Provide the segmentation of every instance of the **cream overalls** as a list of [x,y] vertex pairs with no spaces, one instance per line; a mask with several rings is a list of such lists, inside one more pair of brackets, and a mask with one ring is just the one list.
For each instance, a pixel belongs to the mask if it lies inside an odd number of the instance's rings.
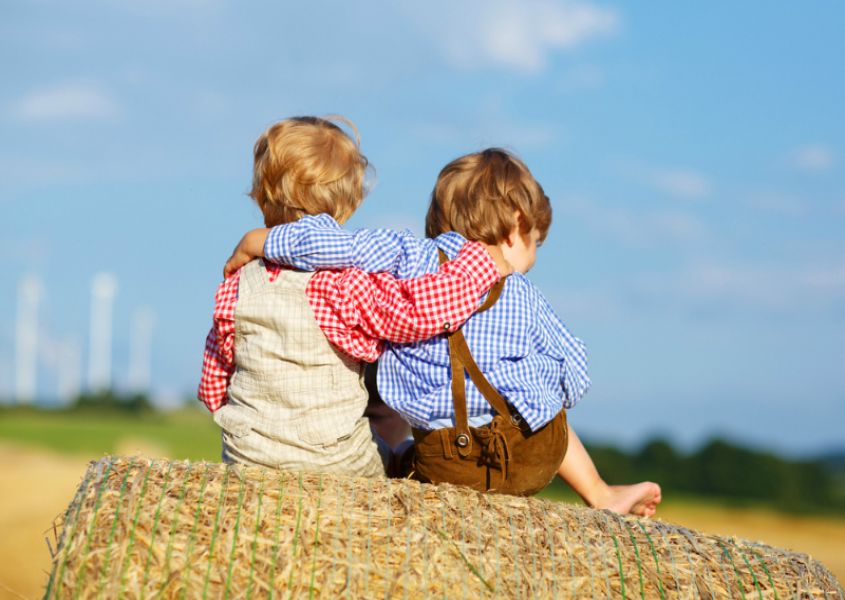
[[225,461],[300,471],[315,471],[367,477],[384,476],[384,469],[367,420],[363,415],[368,397],[363,380],[363,364],[332,348],[316,322],[304,289],[313,274],[285,269],[272,284],[262,261],[255,260],[241,270],[235,317],[234,349],[236,366],[228,391],[228,403],[214,413],[214,421],[223,428],[223,457]]

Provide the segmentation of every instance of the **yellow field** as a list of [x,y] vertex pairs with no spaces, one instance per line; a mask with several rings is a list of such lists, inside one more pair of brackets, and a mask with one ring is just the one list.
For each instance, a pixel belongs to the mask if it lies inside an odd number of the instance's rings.
[[659,512],[661,519],[704,532],[765,542],[767,544],[806,553],[819,560],[839,579],[840,583],[845,582],[845,519],[792,515],[764,509],[731,508],[711,505],[676,504],[666,501]]
[[61,513],[71,499],[87,465],[87,460],[79,457],[66,457],[53,453],[19,448],[3,444],[0,448],[0,460],[2,464],[4,489],[0,497],[0,598],[37,598],[42,595],[50,564],[50,557],[45,537],[53,535],[49,530],[54,518]]
[[[62,512],[70,500],[87,466],[88,458],[62,455],[3,443],[0,447],[0,462],[3,466],[3,490],[0,499],[0,598],[40,598],[46,583],[50,559],[45,537],[53,538],[50,528],[54,518]],[[660,512],[661,518],[701,531],[764,541],[769,544],[807,553],[822,561],[841,581],[845,581],[845,519],[792,516],[765,510],[729,508],[683,503],[672,503],[671,499],[664,502]],[[139,450],[151,455],[162,455],[157,449],[130,442],[122,451],[133,453]]]

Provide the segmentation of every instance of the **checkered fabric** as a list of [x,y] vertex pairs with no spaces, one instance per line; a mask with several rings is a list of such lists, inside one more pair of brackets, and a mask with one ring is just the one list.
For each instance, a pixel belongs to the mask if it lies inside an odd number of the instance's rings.
[[[423,274],[419,278],[399,280],[387,273],[366,273],[354,268],[319,272],[310,279],[306,293],[318,325],[331,343],[345,353],[358,360],[374,362],[382,352],[385,340],[402,343],[426,339],[462,324],[474,311],[480,298],[500,277],[495,263],[480,243],[466,245],[456,257],[437,271]],[[240,276],[240,271],[220,284],[216,293],[212,327],[206,339],[201,379],[197,396],[213,412],[226,403],[228,385],[235,368],[234,338],[235,326],[234,315],[237,302]],[[267,263],[269,279],[274,282],[284,267]]]
[[[462,327],[472,354],[488,380],[535,430],[551,420],[563,407],[572,408],[590,386],[584,343],[569,332],[540,291],[522,274],[514,274],[507,278],[500,300],[489,310],[472,316]],[[401,278],[420,276],[438,270],[438,247],[452,259],[467,243],[457,233],[446,233],[434,239],[418,240],[409,231],[373,230],[344,231],[329,215],[307,216],[294,223],[274,228],[268,237],[264,252],[268,259],[307,270],[353,266],[368,271],[385,270]],[[443,336],[423,341],[398,345],[388,344],[379,362],[378,387],[383,400],[417,428],[432,429],[453,423],[454,414],[450,386],[451,376],[447,341]],[[467,409],[472,424],[492,419],[492,409],[471,381],[467,379]]]

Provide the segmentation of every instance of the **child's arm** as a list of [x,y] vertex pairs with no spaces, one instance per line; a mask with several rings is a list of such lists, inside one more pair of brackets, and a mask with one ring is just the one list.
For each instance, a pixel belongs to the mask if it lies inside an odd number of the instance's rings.
[[212,413],[226,403],[228,386],[231,377],[234,371],[234,363],[225,359],[223,349],[224,341],[219,334],[216,325],[211,328],[207,337],[203,359],[201,379],[198,387],[197,396]]
[[289,265],[302,270],[336,269],[352,267],[369,272],[387,272],[404,279],[415,272],[425,242],[416,238],[407,230],[402,232],[386,229],[348,231],[343,229],[327,214],[313,216],[308,215],[294,222],[268,229],[253,230],[244,236],[226,266],[225,273],[229,274],[253,258],[264,256],[272,262]]
[[534,297],[532,304],[535,317],[533,332],[534,343],[537,351],[556,360],[560,366],[560,381],[564,394],[564,408],[572,408],[587,391],[591,382],[588,374],[586,348],[582,340],[572,335],[554,311],[544,296],[533,285],[531,292]]
[[197,393],[198,399],[204,403],[212,413],[227,402],[227,393],[229,382],[234,371],[234,310],[238,294],[239,276],[227,278],[219,287],[215,297],[215,305],[212,328],[207,336],[203,358],[201,379]]
[[457,328],[477,309],[479,300],[499,278],[499,268],[481,243],[472,242],[465,245],[454,260],[442,265],[438,272],[413,279],[399,280],[386,273],[369,274],[357,269],[319,271],[311,280],[306,290],[317,321],[331,343],[358,359],[371,362],[378,358],[382,349],[381,339],[397,343],[408,343],[426,339]]

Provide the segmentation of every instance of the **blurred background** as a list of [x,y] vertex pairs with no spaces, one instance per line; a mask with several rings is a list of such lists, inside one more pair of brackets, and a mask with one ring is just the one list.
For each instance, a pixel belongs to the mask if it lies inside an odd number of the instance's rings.
[[[845,577],[839,539],[845,539],[845,379],[845,149],[844,6],[836,1],[642,4],[556,0],[431,2],[411,5],[383,2],[239,3],[222,0],[95,0],[83,3],[34,0],[0,7],[0,334],[0,457],[11,494],[0,495],[0,521],[9,542],[0,553],[0,597],[38,596],[50,558],[42,535],[69,500],[87,461],[110,451],[217,460],[219,433],[194,395],[222,264],[244,231],[262,224],[249,197],[252,143],[269,124],[290,115],[339,113],[355,121],[376,174],[373,190],[349,226],[409,228],[421,236],[428,196],[441,166],[461,154],[496,144],[523,157],[552,200],[554,223],[530,276],[588,348],[593,388],[569,416],[613,483],[649,477],[665,485],[664,519],[811,552]],[[562,489],[546,493],[572,500]]]

